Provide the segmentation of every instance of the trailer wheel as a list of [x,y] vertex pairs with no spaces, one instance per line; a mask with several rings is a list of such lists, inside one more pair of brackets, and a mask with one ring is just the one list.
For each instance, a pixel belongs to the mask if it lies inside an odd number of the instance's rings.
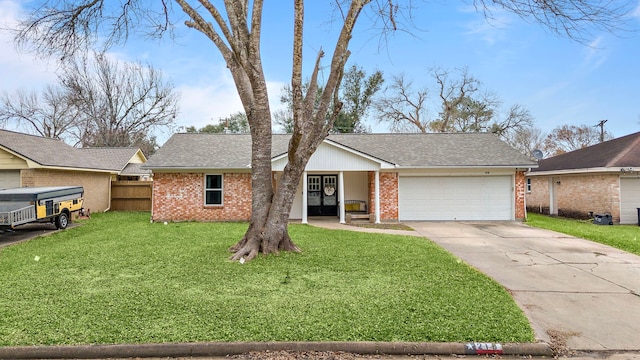
[[59,229],[64,229],[68,226],[69,220],[69,218],[67,212],[62,211],[56,218],[55,224],[58,230]]

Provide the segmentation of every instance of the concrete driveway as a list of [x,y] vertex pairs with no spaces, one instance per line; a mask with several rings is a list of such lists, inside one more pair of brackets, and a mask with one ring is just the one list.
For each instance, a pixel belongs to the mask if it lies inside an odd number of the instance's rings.
[[566,339],[566,347],[573,350],[596,351],[609,351],[640,350],[640,257],[606,246],[551,231],[532,228],[520,223],[422,222],[408,224],[420,234],[432,240],[471,265],[494,279],[509,290],[530,321],[539,340],[559,345]]
[[[12,231],[4,230],[0,232],[0,248],[10,245],[33,239],[39,236],[43,236],[54,232],[59,231],[53,223],[33,223],[20,226]],[[77,224],[69,224],[69,228],[76,225]]]

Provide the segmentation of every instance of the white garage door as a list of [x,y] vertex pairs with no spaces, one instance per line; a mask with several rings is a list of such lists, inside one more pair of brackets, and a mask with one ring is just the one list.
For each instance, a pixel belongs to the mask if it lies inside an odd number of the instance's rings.
[[513,206],[514,200],[512,193],[512,176],[489,176],[485,177],[399,177],[399,220],[512,220],[514,216]]
[[12,188],[16,188],[20,187],[20,170],[0,170],[0,189]]
[[620,178],[620,189],[621,197],[620,201],[621,205],[620,224],[638,224],[638,219],[637,208],[640,208],[640,178]]

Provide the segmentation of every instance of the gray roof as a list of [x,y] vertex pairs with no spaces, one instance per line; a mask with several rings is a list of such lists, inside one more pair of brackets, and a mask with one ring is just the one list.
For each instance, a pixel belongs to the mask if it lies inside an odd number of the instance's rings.
[[140,167],[144,164],[140,163],[130,163],[125,166],[125,167],[120,173],[119,175],[139,176],[142,175],[149,175],[151,174],[151,170],[147,169],[143,169]]
[[[326,139],[355,151],[401,167],[536,167],[536,163],[501,140],[493,134],[485,133],[439,133],[435,134],[347,134],[331,135]],[[142,167],[152,169],[233,169],[248,168],[251,161],[251,136],[246,134],[227,134],[181,133],[172,136]],[[273,136],[272,157],[286,153],[290,135],[278,134]]]
[[4,148],[38,164],[43,166],[54,167],[72,168],[92,170],[115,171],[121,171],[135,154],[138,149],[132,148],[117,149],[109,148],[95,148],[81,149],[75,148],[59,140],[5,130],[0,130],[0,148]]
[[115,148],[107,147],[101,148],[79,148],[78,150],[85,153],[89,156],[98,160],[104,166],[108,168],[120,171],[124,169],[132,158],[136,155],[139,150],[138,148],[129,147]]
[[640,132],[635,133],[566,153],[545,159],[539,160],[539,168],[535,170],[539,172],[544,171],[573,170],[595,168],[609,168],[640,167]]

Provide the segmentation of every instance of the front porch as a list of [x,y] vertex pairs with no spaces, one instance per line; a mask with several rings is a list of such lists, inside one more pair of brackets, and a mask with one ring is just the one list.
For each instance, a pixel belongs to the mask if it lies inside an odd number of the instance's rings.
[[337,219],[342,225],[356,219],[365,219],[373,223],[381,223],[381,200],[380,171],[339,171],[335,173],[305,172],[301,180],[290,215],[290,219],[300,219],[302,223],[307,224],[310,217],[316,218]]
[[[341,224],[346,224],[348,215],[353,214],[370,215],[374,223],[379,223],[383,220],[398,220],[398,175],[395,165],[327,140],[322,144],[318,148],[307,164],[301,180],[298,186],[290,214],[290,219],[299,219],[306,224],[310,216],[326,216],[330,218],[338,218]],[[284,170],[287,163],[287,158],[284,154],[274,158],[272,168],[274,172],[274,179],[277,183],[280,172]],[[357,208],[346,208],[347,203],[354,204],[365,204]]]

